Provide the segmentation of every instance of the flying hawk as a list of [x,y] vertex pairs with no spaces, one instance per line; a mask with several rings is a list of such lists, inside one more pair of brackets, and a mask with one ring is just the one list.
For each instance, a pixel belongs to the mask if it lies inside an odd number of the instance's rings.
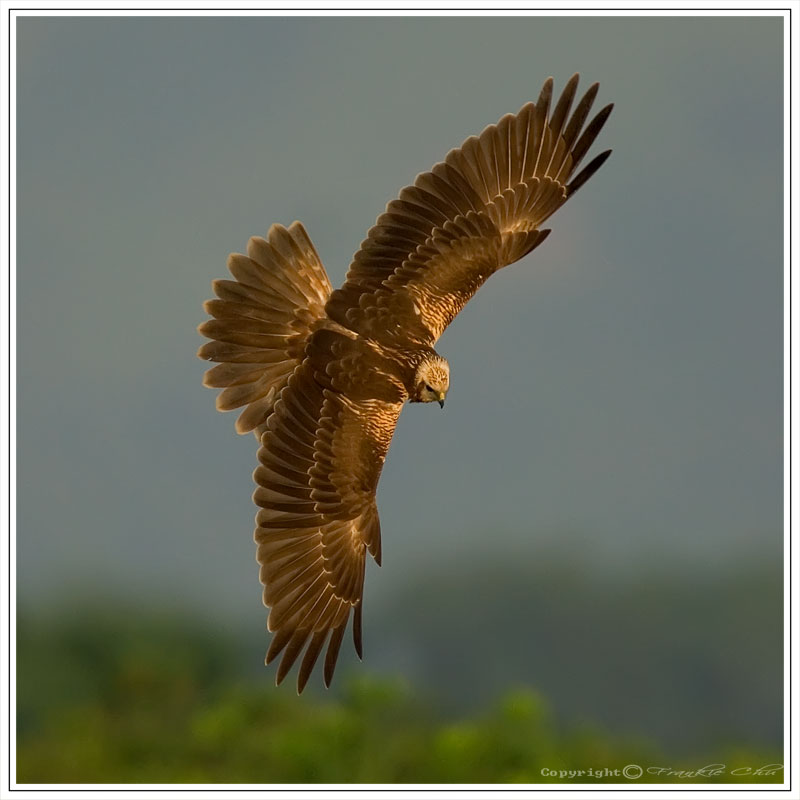
[[397,421],[405,402],[444,402],[449,388],[449,363],[433,349],[444,330],[489,276],[533,251],[550,232],[539,227],[596,172],[612,151],[602,152],[575,176],[576,170],[613,108],[608,104],[583,128],[599,87],[592,84],[570,115],[579,77],[574,75],[551,111],[552,77],[545,82],[538,99],[467,140],[390,202],[355,254],[342,288],[333,290],[322,263],[301,222],[271,226],[266,238],[250,238],[246,255],[232,253],[227,263],[234,280],[213,281],[215,297],[203,306],[212,319],[199,326],[199,333],[212,340],[199,349],[199,358],[219,363],[205,373],[204,385],[223,389],[216,400],[218,410],[243,409],[235,424],[238,433],[254,432],[260,444],[255,479],[257,557],[272,639],[266,657],[267,665],[283,652],[275,680],[280,683],[304,650],[296,686],[301,693],[327,640],[323,682],[329,686],[350,613],[356,652],[362,656],[362,599],[367,550],[380,565],[381,537],[375,490]]

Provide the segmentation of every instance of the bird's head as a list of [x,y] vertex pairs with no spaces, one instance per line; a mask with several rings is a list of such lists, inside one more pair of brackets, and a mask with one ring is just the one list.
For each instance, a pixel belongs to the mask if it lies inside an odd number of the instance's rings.
[[449,388],[449,365],[447,361],[437,354],[433,353],[427,358],[416,369],[413,388],[410,398],[410,402],[438,402],[442,408]]

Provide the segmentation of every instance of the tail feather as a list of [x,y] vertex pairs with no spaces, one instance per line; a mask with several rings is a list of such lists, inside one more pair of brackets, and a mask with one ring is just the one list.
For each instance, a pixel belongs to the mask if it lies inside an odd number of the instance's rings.
[[324,315],[324,308],[332,288],[321,261],[302,224],[294,221],[288,228],[278,225],[271,226],[266,238],[254,237],[248,242],[247,255],[233,254],[228,259],[228,267],[235,280],[215,280],[212,285],[217,298],[206,302],[203,307],[212,318],[199,326],[198,332],[212,340],[199,348],[198,355],[201,359],[219,363],[204,375],[204,385],[223,389],[217,400],[217,408],[224,411],[244,407],[235,425],[238,433],[254,431],[257,437],[280,392],[303,357],[306,340],[314,322]]

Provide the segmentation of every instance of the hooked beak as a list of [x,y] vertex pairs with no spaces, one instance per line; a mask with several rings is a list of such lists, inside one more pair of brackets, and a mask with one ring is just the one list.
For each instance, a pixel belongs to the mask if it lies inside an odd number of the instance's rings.
[[438,402],[440,406],[440,408],[444,408],[445,400],[445,393],[441,392],[438,396]]

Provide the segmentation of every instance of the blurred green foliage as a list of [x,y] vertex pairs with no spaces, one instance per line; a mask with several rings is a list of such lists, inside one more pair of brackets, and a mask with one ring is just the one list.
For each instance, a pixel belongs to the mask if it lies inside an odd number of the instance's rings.
[[[337,677],[346,687],[338,697],[296,696],[290,683],[276,690],[268,673],[255,680],[241,675],[241,646],[222,632],[194,627],[187,620],[121,609],[83,608],[48,621],[23,613],[18,622],[18,715],[17,780],[21,783],[293,783],[412,783],[423,782],[484,783],[569,781],[542,770],[620,769],[629,764],[691,770],[712,763],[725,764],[725,773],[698,781],[781,782],[782,770],[766,776],[731,775],[729,770],[781,763],[782,755],[774,748],[746,748],[727,742],[714,751],[680,759],[667,757],[652,742],[610,736],[586,724],[567,726],[557,723],[546,701],[534,690],[523,686],[506,693],[487,709],[465,718],[443,718],[434,697],[421,696],[401,680]],[[572,782],[625,782],[624,778],[608,775],[573,777]],[[638,780],[692,782],[690,778],[644,776]]]
[[502,549],[479,560],[467,554],[410,575],[401,595],[388,595],[384,605],[371,603],[366,619],[370,667],[391,674],[396,671],[391,658],[397,659],[415,687],[426,686],[437,692],[437,706],[459,715],[478,713],[512,685],[534,685],[549,701],[560,721],[589,718],[611,732],[645,731],[672,754],[702,753],[723,741],[764,743],[780,749],[783,732],[783,573],[781,563],[755,557],[726,564],[661,562],[615,573],[590,561],[578,547],[569,550],[537,551],[539,556]]

